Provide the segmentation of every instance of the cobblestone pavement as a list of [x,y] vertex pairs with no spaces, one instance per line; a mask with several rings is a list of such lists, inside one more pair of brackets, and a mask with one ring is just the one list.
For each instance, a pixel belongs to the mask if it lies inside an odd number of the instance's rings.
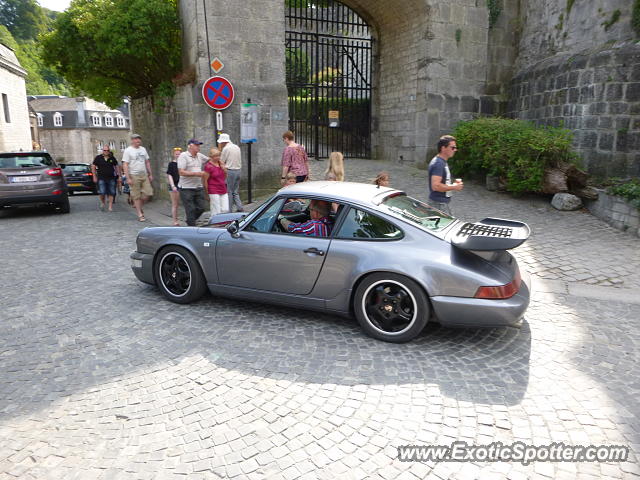
[[[640,469],[635,452],[626,463],[408,463],[397,461],[397,445],[449,444],[456,439],[478,444],[520,441],[530,443],[623,444],[639,451],[640,335],[637,328],[640,304],[574,296],[544,285],[545,278],[574,282],[607,282],[625,287],[638,286],[637,239],[619,233],[583,213],[559,213],[532,199],[515,200],[471,186],[455,199],[455,209],[471,219],[487,215],[514,217],[529,222],[535,234],[518,255],[541,282],[521,328],[453,330],[430,324],[416,341],[401,345],[378,342],[363,335],[354,320],[207,296],[195,305],[180,306],[164,301],[157,290],[135,281],[128,260],[139,225],[128,207],[118,204],[114,213],[97,212],[95,196],[74,196],[70,216],[34,211],[0,214],[0,249],[2,256],[0,335],[0,479],[266,479],[448,479],[565,479],[639,478]],[[348,161],[349,178],[369,178],[382,167],[391,170],[393,183],[416,195],[424,185],[423,172],[374,162]]]

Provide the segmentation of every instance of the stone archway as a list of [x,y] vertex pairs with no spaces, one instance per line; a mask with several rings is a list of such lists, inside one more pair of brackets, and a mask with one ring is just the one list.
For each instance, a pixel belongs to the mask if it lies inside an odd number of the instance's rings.
[[428,145],[425,133],[426,125],[426,105],[429,27],[430,9],[425,0],[342,0],[345,4],[356,11],[372,25],[376,44],[374,71],[373,119],[373,149],[375,157],[388,160],[416,161],[424,158]]

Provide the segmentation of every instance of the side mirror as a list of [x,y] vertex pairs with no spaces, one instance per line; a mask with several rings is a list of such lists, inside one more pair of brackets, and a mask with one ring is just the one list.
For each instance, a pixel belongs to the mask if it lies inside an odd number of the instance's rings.
[[234,239],[239,237],[239,221],[235,220],[227,226],[227,230],[231,235]]

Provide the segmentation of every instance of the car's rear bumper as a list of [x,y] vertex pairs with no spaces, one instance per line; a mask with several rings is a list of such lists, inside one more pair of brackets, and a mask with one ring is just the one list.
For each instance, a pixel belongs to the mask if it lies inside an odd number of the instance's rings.
[[151,254],[140,253],[136,251],[130,255],[132,271],[139,280],[145,283],[151,284],[155,284],[153,276],[153,262],[154,256]]
[[67,196],[67,192],[63,190],[63,193],[57,195],[47,194],[35,194],[15,196],[0,197],[0,207],[9,206],[47,204],[59,204],[63,202]]
[[529,304],[531,291],[530,287],[531,283],[528,274],[524,273],[522,277],[522,283],[519,292],[512,297],[507,299],[496,300],[442,296],[431,297],[435,315],[441,324],[447,326],[476,327],[494,327],[516,325],[523,316]]

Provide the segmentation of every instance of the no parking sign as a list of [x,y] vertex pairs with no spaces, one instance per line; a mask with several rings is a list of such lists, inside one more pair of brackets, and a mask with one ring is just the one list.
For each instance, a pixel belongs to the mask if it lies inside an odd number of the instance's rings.
[[223,110],[230,106],[234,98],[234,90],[232,85],[226,78],[219,76],[210,77],[203,85],[202,90],[202,95],[205,102],[212,108],[216,110]]

